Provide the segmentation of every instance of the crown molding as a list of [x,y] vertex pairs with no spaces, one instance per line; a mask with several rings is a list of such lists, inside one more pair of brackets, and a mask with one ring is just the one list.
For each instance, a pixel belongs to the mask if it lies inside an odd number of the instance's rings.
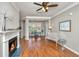
[[75,6],[79,4],[79,3],[76,2],[74,3],[66,8],[65,8],[59,12],[57,13],[52,17],[51,18],[51,19],[60,14],[66,11]]

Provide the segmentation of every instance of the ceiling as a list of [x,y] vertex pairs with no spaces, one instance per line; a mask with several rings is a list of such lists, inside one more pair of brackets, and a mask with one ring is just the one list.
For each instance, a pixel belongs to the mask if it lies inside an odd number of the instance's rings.
[[[36,10],[41,7],[34,4],[32,3],[34,2],[14,2],[15,5],[20,9],[21,13],[21,18],[25,17],[26,16],[42,16],[47,17],[45,16],[52,17],[53,16],[60,11],[69,6],[74,3],[72,2],[51,2],[48,4],[54,4],[54,3],[58,4],[58,7],[50,7],[48,10],[48,12],[39,11],[38,13]],[[38,2],[36,3],[40,3],[42,2]]]

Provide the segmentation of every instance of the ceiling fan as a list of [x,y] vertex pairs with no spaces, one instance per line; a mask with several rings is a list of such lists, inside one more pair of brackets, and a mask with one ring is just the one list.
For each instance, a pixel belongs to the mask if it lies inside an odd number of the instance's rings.
[[49,2],[42,2],[42,4],[41,4],[34,2],[35,5],[41,6],[42,7],[38,9],[35,11],[43,10],[44,12],[48,12],[48,7],[57,7],[59,5],[57,4],[53,4],[49,5]]

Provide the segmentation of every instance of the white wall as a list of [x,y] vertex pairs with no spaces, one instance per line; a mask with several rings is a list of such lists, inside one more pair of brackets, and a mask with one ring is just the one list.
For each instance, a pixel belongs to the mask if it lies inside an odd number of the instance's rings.
[[[17,29],[15,28],[19,27],[19,11],[17,10],[16,9],[11,3],[7,2],[0,2],[0,31],[2,31],[2,27],[4,18],[4,13],[6,12],[7,13],[6,16],[11,19],[7,19],[7,24],[6,28],[9,29]],[[1,53],[0,51],[0,56],[2,56],[3,52],[2,54],[2,50],[4,49],[0,49]],[[0,47],[2,48],[3,46],[1,42],[0,43]],[[5,51],[3,51],[7,54],[7,50],[6,53]],[[8,20],[12,19],[11,20],[11,21]],[[1,36],[0,38],[1,40]],[[7,48],[7,45],[6,46]]]
[[[19,11],[15,9],[15,7],[11,3],[8,2],[0,2],[0,15],[1,17],[0,17],[1,19],[0,19],[0,30],[1,30],[2,26],[3,23],[2,22],[4,19],[3,16],[6,11],[6,15],[8,17],[6,22],[6,27],[7,29],[16,29],[17,27],[19,27]],[[9,19],[8,19],[9,18]],[[2,23],[2,24],[1,24]]]
[[[71,32],[67,32],[63,31],[64,34],[66,35],[67,44],[66,45],[70,48],[74,50],[79,52],[79,5],[76,6],[68,10],[57,16],[52,19],[52,23],[53,29],[52,27],[53,32],[62,32],[62,31],[59,31],[59,22],[67,20],[71,20]],[[72,15],[70,15],[68,14],[72,13]]]

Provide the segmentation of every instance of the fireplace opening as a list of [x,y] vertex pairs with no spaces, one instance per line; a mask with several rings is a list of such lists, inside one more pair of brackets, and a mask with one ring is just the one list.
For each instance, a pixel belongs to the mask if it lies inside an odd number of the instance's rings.
[[15,37],[9,40],[9,56],[11,57],[16,50],[17,48],[17,37]]

